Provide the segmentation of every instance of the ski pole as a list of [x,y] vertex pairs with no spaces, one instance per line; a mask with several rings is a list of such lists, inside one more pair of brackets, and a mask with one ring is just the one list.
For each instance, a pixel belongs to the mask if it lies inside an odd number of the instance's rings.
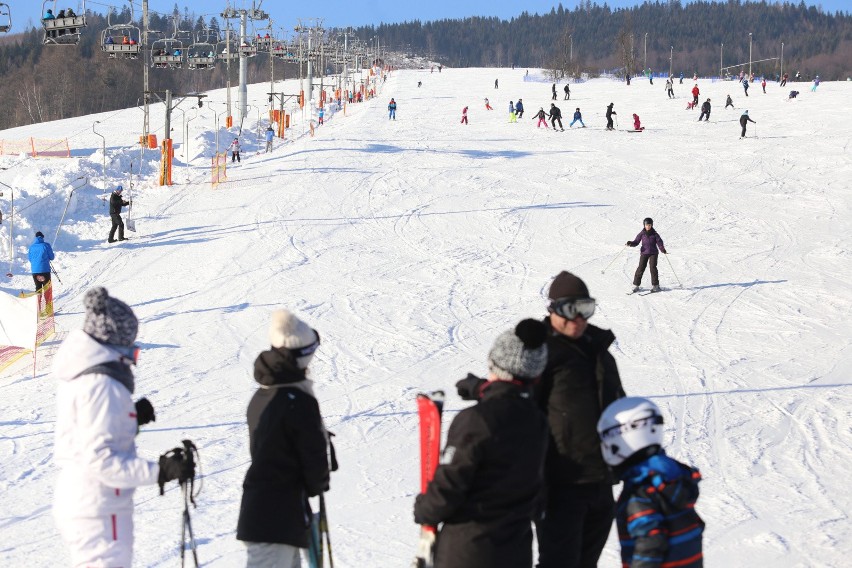
[[50,266],[51,271],[56,278],[59,283],[62,284],[61,280],[57,272],[51,263]]
[[679,287],[683,289],[683,287],[679,279],[676,274],[670,261],[667,254],[665,254],[666,259],[669,264],[673,274],[678,282]]
[[621,253],[623,253],[628,247],[625,245],[613,259],[601,272],[601,274],[604,274],[607,269],[620,257]]

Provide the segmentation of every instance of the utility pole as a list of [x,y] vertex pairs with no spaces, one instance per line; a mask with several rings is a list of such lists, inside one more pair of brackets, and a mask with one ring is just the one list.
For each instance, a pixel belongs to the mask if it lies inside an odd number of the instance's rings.
[[749,36],[749,78],[751,77],[752,71],[752,34],[750,31]]
[[[240,22],[240,31],[239,44],[241,45],[246,41],[247,25],[247,20],[264,20],[269,18],[268,14],[260,9],[262,4],[262,0],[257,4],[252,0],[252,9],[239,9],[227,8],[221,15],[223,19],[230,19],[239,18]],[[240,117],[241,123],[247,116],[247,69],[248,71],[247,57],[240,51],[239,84],[239,105]]]

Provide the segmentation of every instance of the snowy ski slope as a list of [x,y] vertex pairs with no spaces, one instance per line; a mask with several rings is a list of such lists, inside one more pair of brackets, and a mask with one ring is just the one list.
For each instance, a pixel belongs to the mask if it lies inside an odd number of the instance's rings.
[[[137,395],[152,399],[158,418],[137,437],[141,452],[152,459],[190,437],[200,448],[205,484],[192,520],[205,567],[244,565],[244,548],[234,537],[243,477],[249,462],[244,410],[254,389],[252,361],[265,347],[269,311],[286,305],[319,330],[323,339],[312,369],[327,426],[335,433],[340,464],[327,499],[336,566],[386,568],[409,565],[418,535],[410,510],[419,487],[415,395],[419,390],[447,389],[447,420],[463,407],[452,385],[468,371],[482,373],[493,337],[525,316],[543,316],[549,279],[564,268],[584,277],[599,305],[592,323],[616,332],[613,349],[627,393],[652,397],[666,412],[669,453],[701,468],[707,566],[848,566],[852,547],[848,482],[852,464],[852,308],[850,83],[823,83],[815,94],[808,85],[753,87],[747,100],[736,84],[700,80],[701,100],[711,97],[714,107],[709,124],[684,108],[692,83],[675,84],[676,100],[667,100],[661,82],[596,80],[572,86],[572,101],[560,101],[566,132],[538,131],[531,119],[540,106],[550,106],[550,82],[523,82],[524,69],[448,69],[431,75],[428,70],[394,72],[375,100],[346,108],[309,137],[300,116],[287,141],[265,155],[252,132],[269,85],[251,86],[251,120],[245,124],[243,162],[228,170],[229,181],[213,190],[208,182],[215,113],[224,111],[225,91],[214,91],[202,110],[173,115],[176,163],[173,188],[156,187],[156,151],[146,151],[133,194],[138,231],[126,243],[107,245],[109,217],[99,196],[139,169],[140,151],[133,147],[143,116],[137,108],[0,132],[1,139],[68,136],[74,151],[71,160],[30,160],[0,156],[0,181],[15,188],[15,277],[0,284],[7,294],[31,288],[25,252],[36,229],[52,240],[73,179],[86,175],[90,184],[76,192],[56,245],[58,326],[65,331],[82,326],[82,294],[96,284],[132,305],[141,321]],[[54,383],[46,368],[0,376],[0,565],[41,567],[68,562],[51,516]],[[138,490],[136,503],[136,566],[175,566],[180,534],[181,494],[174,485],[162,498],[154,486]],[[647,216],[653,217],[670,253],[659,261],[664,294],[626,296],[638,251],[622,251]],[[623,131],[639,113],[645,133],[604,132],[603,110],[613,101]],[[508,124],[508,103],[522,96],[527,114],[516,124]],[[600,566],[618,566],[618,542],[613,532]],[[757,122],[742,141],[737,121],[744,107]],[[107,177],[101,174],[101,139],[91,132],[93,121],[107,143]],[[576,105],[590,128],[566,130]],[[189,165],[181,146],[183,119],[189,120]],[[398,102],[397,121],[388,121],[386,106],[391,96]],[[0,228],[0,249],[9,254],[6,222]],[[164,109],[155,105],[151,124],[162,127]],[[458,123],[464,105],[470,106],[468,127]],[[803,92],[798,101],[785,100],[791,87]],[[738,110],[721,109],[729,92]],[[222,129],[221,147],[234,135]],[[0,204],[8,218],[8,192]]]

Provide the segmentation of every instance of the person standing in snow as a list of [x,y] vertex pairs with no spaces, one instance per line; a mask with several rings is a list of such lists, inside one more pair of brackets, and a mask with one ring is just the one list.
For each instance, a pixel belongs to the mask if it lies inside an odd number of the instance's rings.
[[617,114],[613,109],[615,103],[611,103],[607,106],[606,115],[607,123],[606,130],[614,130],[614,125],[612,116]]
[[565,95],[564,100],[570,100],[570,87],[569,83],[566,83],[565,87],[564,85],[564,91]]
[[745,78],[741,80],[744,90],[745,96],[748,96],[749,82],[747,78]]
[[696,106],[698,103],[698,99],[700,92],[697,83],[696,83],[691,91],[693,96],[693,106]]
[[558,122],[560,130],[564,132],[564,128],[561,121],[561,109],[555,105],[556,104],[552,102],[549,115],[551,120],[551,124],[555,132],[557,122]]
[[513,101],[510,101],[509,106],[509,122],[512,123],[516,123],[517,119],[515,109],[515,105],[514,107]]
[[477,404],[461,411],[451,423],[441,461],[425,493],[418,495],[414,505],[415,523],[434,525],[442,524],[435,549],[435,566],[443,568],[531,568],[533,534],[531,525],[540,497],[543,480],[543,469],[548,443],[547,420],[535,403],[531,390],[548,362],[547,327],[539,321],[527,318],[497,337],[488,355],[488,380],[471,375],[462,381],[472,381],[474,392],[463,394],[463,398],[477,400]]
[[789,75],[788,73],[784,73],[781,80],[780,85],[782,87],[786,86],[786,85]]
[[488,98],[485,98],[484,101],[486,110],[493,110],[493,107],[490,106],[490,103]]
[[395,113],[397,106],[397,104],[394,98],[391,98],[391,99],[388,105],[389,117],[389,119],[395,120]]
[[748,110],[745,110],[741,116],[739,120],[742,130],[741,135],[741,139],[745,137],[747,128],[747,122],[757,123],[751,119],[748,114]]
[[698,120],[700,122],[704,117],[705,122],[709,121],[710,111],[711,113],[711,99],[709,98],[701,105],[701,114]]
[[622,566],[676,566],[682,568],[703,568],[702,536],[705,524],[695,511],[695,504],[699,496],[698,484],[701,479],[700,472],[667,456],[663,449],[664,421],[658,407],[649,400],[637,397],[626,397],[613,402],[604,411],[597,425],[603,458],[625,484],[616,504],[617,533],[621,541]]
[[498,89],[498,79],[495,79],[494,86],[495,89]]
[[70,553],[72,566],[131,567],[133,558],[133,498],[136,487],[178,480],[183,485],[195,475],[193,462],[164,454],[156,463],[137,457],[135,439],[140,427],[156,419],[153,407],[145,397],[134,403],[131,396],[136,388],[131,366],[136,364],[138,348],[135,344],[139,323],[129,305],[108,295],[107,289],[95,287],[84,295],[85,317],[83,329],[71,331],[56,353],[52,373],[58,382],[54,453],[54,459],[59,470],[55,488],[53,514],[57,528]]
[[552,100],[557,100],[557,94],[556,83],[553,83],[552,86]]
[[245,476],[237,529],[237,539],[245,543],[248,557],[247,568],[299,568],[300,564],[300,549],[309,548],[309,520],[312,515],[308,500],[329,490],[330,472],[337,469],[334,459],[329,465],[328,439],[308,368],[320,341],[319,334],[288,310],[277,310],[272,313],[268,334],[271,348],[259,354],[254,364],[254,378],[260,386],[248,404],[247,417],[251,463]]
[[461,122],[463,124],[468,124],[468,118],[467,114],[468,112],[468,108],[469,107],[465,106],[462,111],[462,115]]
[[764,94],[766,94],[766,80],[765,75],[762,79],[761,83],[762,89]]
[[274,136],[274,131],[271,125],[269,125],[265,132],[265,136],[266,146],[265,152],[268,153],[272,151],[273,142]]
[[121,215],[122,207],[130,205],[132,201],[125,201],[122,197],[123,188],[120,184],[112,193],[110,197],[110,202],[109,211],[112,223],[108,239],[109,244],[115,242],[115,235],[117,229],[118,231],[119,241],[126,240],[124,236],[124,224]]
[[679,77],[679,84],[683,84],[684,75],[683,72],[680,72]]
[[725,108],[726,109],[727,109],[729,105],[731,108],[735,108],[731,97],[729,94],[727,96]]
[[637,292],[640,288],[641,283],[646,267],[650,266],[652,292],[656,292],[660,291],[659,280],[657,268],[658,251],[667,254],[664,243],[661,237],[653,228],[653,221],[650,217],[643,220],[644,229],[636,236],[634,240],[626,242],[626,246],[633,247],[641,244],[640,253],[640,261],[634,275],[632,292]]
[[569,128],[573,126],[575,123],[579,121],[582,127],[585,128],[586,127],[582,119],[582,117],[581,112],[579,107],[577,107],[574,114],[573,115],[573,119],[571,123],[569,124]]
[[673,78],[670,77],[666,82],[665,87],[665,89],[667,93],[668,98],[674,98],[673,87]]
[[240,144],[238,138],[234,138],[234,139],[230,145],[230,148],[232,156],[232,164],[236,159],[237,163],[241,161],[240,152]]
[[44,241],[44,237],[43,232],[39,231],[35,233],[35,238],[28,251],[28,256],[35,287],[35,292],[39,292],[51,282],[51,268],[50,261],[54,259],[54,253],[50,244]]
[[817,75],[814,80],[812,88],[811,87],[811,92],[815,92],[820,83],[820,79],[818,75]]
[[320,106],[318,109],[318,125],[323,125],[324,123],[324,119],[325,111],[324,107]]
[[538,119],[537,128],[540,128],[541,125],[544,124],[545,128],[548,129],[547,120],[548,115],[541,106],[540,109],[536,115],[534,116],[532,120]]
[[522,118],[524,110],[522,99],[519,98],[519,99],[516,104],[515,107],[517,118]]

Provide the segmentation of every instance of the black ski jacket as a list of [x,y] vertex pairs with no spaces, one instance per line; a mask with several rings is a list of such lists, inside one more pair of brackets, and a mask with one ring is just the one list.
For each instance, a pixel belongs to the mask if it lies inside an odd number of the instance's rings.
[[532,566],[532,540],[531,521],[536,510],[543,477],[543,465],[547,444],[547,421],[536,406],[527,387],[517,382],[494,381],[483,386],[478,404],[459,413],[451,424],[441,462],[426,492],[417,497],[414,509],[415,521],[419,524],[443,524],[438,536],[435,566],[439,568],[527,568]]
[[[585,333],[576,341],[552,330],[548,340],[548,363],[536,389],[536,397],[541,409],[547,413],[551,436],[546,465],[547,484],[549,488],[572,484],[614,482],[609,469],[601,456],[600,443],[596,427],[603,409],[615,400],[625,396],[615,360],[607,350],[616,338],[611,331],[588,325]],[[544,322],[549,326],[549,317]]]
[[122,207],[130,204],[130,202],[123,200],[121,194],[113,192],[110,198],[110,206],[109,211],[110,215],[116,214],[120,215]]
[[705,101],[702,105],[701,108],[701,112],[705,114],[709,115],[711,111],[711,106],[710,102]]
[[261,386],[251,399],[247,413],[251,457],[252,461],[245,477],[237,531],[237,540],[253,542],[286,544],[302,548],[308,548],[308,533],[311,513],[307,498],[329,490],[329,468],[326,437],[317,401],[305,386],[305,373],[297,367],[291,355],[287,352],[271,349],[260,354],[255,362],[254,377]]
[[618,115],[616,114],[618,113],[613,110],[613,105],[607,105],[606,117],[609,118],[613,115]]
[[561,119],[562,117],[561,111],[559,107],[553,106],[551,108],[550,117],[554,119]]

